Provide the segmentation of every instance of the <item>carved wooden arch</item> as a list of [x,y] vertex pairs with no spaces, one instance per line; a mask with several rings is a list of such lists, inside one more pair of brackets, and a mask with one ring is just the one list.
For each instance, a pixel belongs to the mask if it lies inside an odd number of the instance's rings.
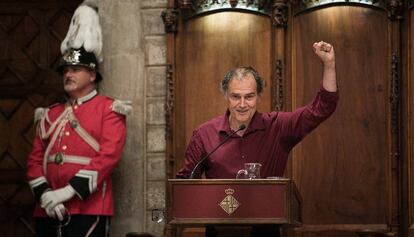
[[358,0],[337,0],[333,1],[317,0],[304,0],[298,1],[292,0],[294,1],[290,1],[293,8],[293,13],[298,14],[323,7],[326,7],[336,5],[345,5],[349,6],[351,5],[360,6],[364,6],[372,7],[388,11],[389,18],[393,20],[397,20],[402,18],[403,8],[404,10],[404,4],[403,0],[366,0],[362,1]]

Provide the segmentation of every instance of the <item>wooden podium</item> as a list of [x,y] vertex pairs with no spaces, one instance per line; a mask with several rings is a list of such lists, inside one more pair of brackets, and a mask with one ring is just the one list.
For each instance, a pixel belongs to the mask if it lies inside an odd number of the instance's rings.
[[180,236],[179,232],[182,228],[189,227],[211,225],[243,225],[266,224],[275,224],[283,226],[297,226],[301,224],[301,198],[297,189],[293,181],[289,179],[257,179],[253,180],[219,179],[168,179],[169,198],[168,202],[167,223],[168,236]]

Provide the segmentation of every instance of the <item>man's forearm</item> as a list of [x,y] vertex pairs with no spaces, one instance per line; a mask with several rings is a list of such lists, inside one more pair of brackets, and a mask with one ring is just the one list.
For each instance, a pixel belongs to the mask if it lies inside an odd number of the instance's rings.
[[324,89],[330,92],[336,92],[337,90],[336,73],[335,64],[334,62],[332,63],[328,63],[324,64],[323,69],[323,85]]

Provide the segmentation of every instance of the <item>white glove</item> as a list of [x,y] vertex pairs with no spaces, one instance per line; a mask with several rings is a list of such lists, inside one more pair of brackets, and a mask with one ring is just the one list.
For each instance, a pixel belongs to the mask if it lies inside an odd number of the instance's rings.
[[56,217],[61,221],[63,220],[66,214],[66,209],[64,205],[60,203],[53,208],[46,208],[45,210],[47,215],[52,218],[56,218]]
[[64,187],[53,191],[48,191],[43,194],[42,195],[40,200],[41,202],[41,207],[45,209],[50,211],[54,209],[57,205],[69,200],[75,195],[75,191],[71,185],[68,185]]
[[[56,212],[55,214],[54,210],[45,209],[45,211],[48,217],[52,218],[56,218]],[[64,204],[59,204],[62,205]]]

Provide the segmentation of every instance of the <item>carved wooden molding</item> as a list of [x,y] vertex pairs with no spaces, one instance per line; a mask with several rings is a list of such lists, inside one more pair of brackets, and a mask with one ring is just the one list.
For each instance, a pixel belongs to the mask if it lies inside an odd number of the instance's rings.
[[[365,5],[374,7],[378,7],[382,9],[386,9],[389,0],[290,0],[291,4],[292,5],[294,10],[294,14],[299,14],[299,13],[323,6],[334,5],[342,4],[347,5]],[[401,0],[390,0],[393,1],[403,1]]]
[[179,0],[179,7],[182,11],[185,18],[193,17],[198,15],[216,11],[229,10],[249,11],[261,14],[265,14],[270,16],[272,11],[272,0]]
[[392,133],[394,134],[398,134],[399,130],[398,131],[399,119],[399,108],[400,88],[399,67],[399,59],[395,52],[392,54],[391,69],[391,89],[390,93],[391,113],[391,117]]
[[402,0],[388,0],[387,3],[387,5],[388,15],[391,20],[400,20],[404,17],[402,17],[403,12],[404,4]]
[[273,22],[273,26],[277,27],[281,27],[286,28],[288,21],[288,4],[287,0],[275,0],[273,4],[273,16],[272,20]]
[[[402,19],[404,4],[403,0],[272,0],[191,0],[179,0],[179,8],[185,18],[188,18],[214,11],[233,10],[238,10],[251,11],[256,13],[265,14],[271,16],[273,11],[273,25],[277,27],[286,27],[288,19],[288,6],[292,5],[294,10],[294,14],[298,14],[318,7],[336,4],[355,5],[366,5],[383,9],[388,11],[389,18],[392,20],[398,20]],[[162,12],[162,17],[164,21],[166,32],[176,32],[177,27],[178,10],[174,9],[168,9]],[[412,8],[414,4],[414,0],[410,0],[407,5]]]
[[180,0],[179,3],[181,9],[191,9],[193,6],[192,0]]
[[168,64],[166,70],[166,80],[167,84],[166,103],[165,107],[166,127],[166,139],[168,140],[172,138],[172,134],[173,128],[172,130],[173,123],[172,125],[172,120],[174,105],[174,96],[175,98],[174,91],[173,69],[172,64]]
[[165,30],[167,33],[173,33],[177,32],[178,16],[179,13],[177,9],[170,9],[172,8],[162,11],[161,16],[163,20],[164,24]]
[[284,89],[283,70],[283,62],[281,59],[277,59],[279,60],[276,60],[275,73],[275,77],[273,83],[273,95],[274,93],[273,100],[274,110],[277,111],[281,111],[283,110],[284,98]]
[[299,4],[307,7],[308,8],[318,6],[333,4],[344,3],[355,4],[359,4],[375,6],[385,6],[386,4],[389,0],[291,0],[291,2],[295,4]]
[[392,231],[398,232],[399,227],[403,222],[401,219],[402,211],[402,198],[401,193],[403,185],[402,177],[403,173],[402,168],[404,162],[401,158],[401,150],[400,141],[401,137],[400,128],[400,118],[401,120],[400,111],[400,104],[401,100],[400,87],[401,83],[400,64],[400,59],[397,53],[393,52],[391,59],[391,73],[390,96],[390,108],[391,112],[390,117],[391,121],[391,146],[390,150],[391,174],[392,176],[391,181],[396,185],[393,185],[392,192],[396,194],[391,200],[391,204],[394,209],[391,214],[391,221],[388,225],[390,226]]

